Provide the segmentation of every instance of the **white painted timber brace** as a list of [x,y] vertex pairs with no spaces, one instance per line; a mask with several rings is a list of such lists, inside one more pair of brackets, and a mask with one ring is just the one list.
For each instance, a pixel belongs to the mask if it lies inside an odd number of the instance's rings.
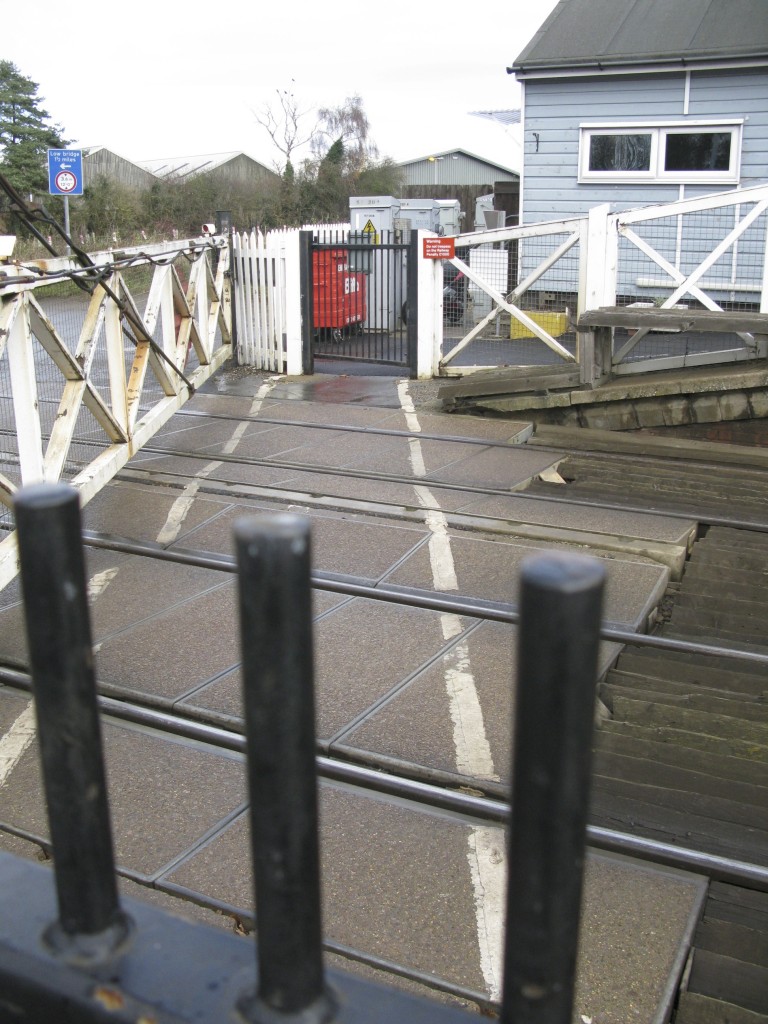
[[[506,297],[482,281],[482,274],[458,260],[453,261],[473,284],[491,297],[494,308],[453,346],[447,355],[434,358],[438,374],[445,374],[453,360],[477,339],[503,309],[528,327],[530,332],[565,360],[573,358],[519,307],[523,296],[543,275],[578,245],[578,260],[570,259],[566,291],[579,294],[574,322],[584,311],[616,306],[618,293],[633,295],[630,284],[640,289],[661,288],[667,292],[661,308],[670,308],[686,295],[697,305],[713,311],[723,310],[717,295],[724,292],[750,293],[745,301],[768,313],[768,184],[616,213],[606,203],[592,208],[585,217],[459,235],[455,239],[457,250],[498,243],[503,245],[553,234],[566,235],[565,240],[532,270],[526,269],[526,278]],[[594,332],[582,328],[576,337],[581,384],[595,385],[614,373],[637,373],[665,367],[760,359],[764,344],[745,332],[738,332],[743,346],[716,352],[688,352],[684,355],[650,356],[623,364],[625,358],[647,334],[648,328],[641,328],[618,354],[612,352],[612,338],[602,337],[596,347]],[[697,229],[691,216],[711,212],[715,218],[730,210],[733,224],[722,236],[715,230],[709,247],[699,256],[700,239],[689,239]],[[659,253],[654,240],[655,224],[667,219],[673,222],[674,255]],[[643,254],[642,268],[650,262],[661,271],[658,281],[627,271],[638,252]],[[731,285],[716,280],[715,269],[729,255],[732,264]],[[461,374],[491,367],[461,366]],[[571,268],[578,265],[578,281]],[[697,255],[692,267],[691,252]],[[420,321],[420,334],[426,328]],[[435,329],[436,340],[442,333]]]
[[[83,269],[71,259],[50,260],[26,269],[23,265],[0,267],[0,363],[7,363],[12,396],[0,400],[11,403],[17,443],[4,459],[19,468],[0,475],[0,502],[10,508],[17,488],[34,482],[66,480],[79,491],[82,505],[89,501],[232,354],[228,239],[219,237],[131,250],[91,257],[104,274],[104,285],[95,284],[90,300],[84,300],[77,341],[66,339],[45,312],[47,274],[63,272],[85,277]],[[64,476],[83,408],[87,409],[103,432],[102,444],[91,461],[73,475]],[[155,268],[143,317],[122,275],[122,267],[143,264]],[[18,561],[15,532],[0,543],[0,590],[18,573]],[[47,396],[57,381],[57,406],[47,438],[41,420],[41,370]],[[191,263],[188,286],[185,290],[172,261],[183,258]],[[94,444],[93,423],[85,427],[89,444]],[[217,255],[215,278],[208,259],[211,255]],[[190,365],[192,351],[199,365]],[[35,359],[35,345],[43,351]]]

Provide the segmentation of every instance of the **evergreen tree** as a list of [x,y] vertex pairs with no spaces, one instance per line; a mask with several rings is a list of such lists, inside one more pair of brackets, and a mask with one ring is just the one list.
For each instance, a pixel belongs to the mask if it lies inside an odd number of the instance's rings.
[[21,194],[48,191],[47,172],[47,149],[52,148],[65,148],[68,143],[63,139],[60,126],[53,124],[48,113],[40,105],[42,100],[38,95],[38,85],[20,73],[16,65],[6,60],[0,60],[0,170]]

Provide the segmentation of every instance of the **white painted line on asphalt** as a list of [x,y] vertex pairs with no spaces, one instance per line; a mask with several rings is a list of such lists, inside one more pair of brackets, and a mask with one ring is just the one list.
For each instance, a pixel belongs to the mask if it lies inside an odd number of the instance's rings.
[[107,588],[119,571],[119,567],[116,566],[97,573],[92,576],[87,585],[89,603],[93,603]]
[[[36,725],[33,702],[20,714],[0,740],[0,789],[6,784],[12,772],[35,737]],[[88,582],[88,599],[92,602],[104,591],[118,571],[117,566],[95,574]]]
[[[33,703],[28,706],[0,739],[0,788],[6,783],[16,765],[35,736],[35,721]],[[191,508],[202,480],[223,464],[219,460],[207,464],[187,486],[180,497],[173,503],[164,525],[157,536],[157,543],[170,543],[176,539]],[[90,604],[95,601],[117,575],[120,567],[113,567],[95,574],[88,582],[88,597]],[[260,410],[264,400],[281,377],[277,375],[267,379],[257,391],[248,413],[249,417],[256,416]],[[238,425],[223,449],[223,454],[232,454],[238,446],[249,424],[247,419]],[[93,650],[97,653],[101,645],[95,644]]]
[[475,896],[476,916],[481,968],[491,998],[498,1001],[502,994],[504,915],[506,900],[506,842],[504,829],[497,827],[474,827],[470,832],[468,857]]
[[440,591],[458,591],[458,584],[448,531],[447,522],[443,513],[434,508],[436,500],[428,488],[418,485],[414,489],[421,505],[425,508],[424,519],[430,533],[429,546],[430,562],[434,588]]
[[[503,829],[496,827],[476,827],[469,830],[467,854],[474,896],[480,964],[489,995],[493,999],[500,1000],[502,983],[503,926],[506,885],[505,837]],[[445,659],[445,683],[452,723],[457,770],[473,777],[498,781],[484,724],[483,714],[472,671],[467,643],[459,643]],[[438,591],[459,590],[446,518],[432,492],[421,483],[413,486],[425,516],[425,522],[430,532],[429,552],[433,584]],[[422,431],[408,389],[407,380],[397,384],[400,402],[409,431],[417,433]],[[411,437],[409,441],[411,467],[415,478],[426,477],[426,469],[420,441]],[[441,617],[442,636],[448,641],[462,632],[461,618],[445,612]]]
[[223,464],[219,461],[213,461],[204,466],[190,482],[184,487],[181,495],[173,503],[170,509],[165,523],[159,532],[156,539],[158,544],[169,544],[176,540],[191,509],[196,495],[203,480]]
[[[204,466],[183,490],[171,507],[166,520],[157,537],[157,543],[169,544],[176,540],[191,509],[202,481],[222,466],[222,461],[214,461]],[[248,418],[240,422],[223,448],[222,453],[229,456],[234,453],[249,425],[249,419],[258,414],[266,397],[281,378],[277,375],[267,379],[257,391],[248,413]]]
[[6,784],[13,770],[35,737],[35,717],[34,706],[32,701],[15,720],[0,740],[0,789]]

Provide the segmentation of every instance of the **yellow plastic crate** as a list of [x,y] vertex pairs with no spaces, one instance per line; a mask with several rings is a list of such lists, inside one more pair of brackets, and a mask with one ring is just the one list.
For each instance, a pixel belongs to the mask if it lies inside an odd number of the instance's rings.
[[[568,314],[564,312],[547,311],[541,312],[523,311],[534,321],[552,336],[556,338],[566,332],[568,324]],[[518,320],[513,318],[511,322],[510,333],[510,339],[518,339],[536,337],[533,333]]]

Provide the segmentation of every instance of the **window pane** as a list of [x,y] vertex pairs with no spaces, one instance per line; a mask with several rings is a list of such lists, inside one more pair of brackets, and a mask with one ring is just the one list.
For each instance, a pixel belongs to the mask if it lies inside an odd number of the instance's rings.
[[668,133],[666,137],[665,171],[728,171],[730,167],[731,145],[731,132],[701,132],[699,133]]
[[590,140],[590,148],[589,171],[646,171],[650,169],[651,144],[652,138],[651,134],[624,134],[622,135],[591,135]]

